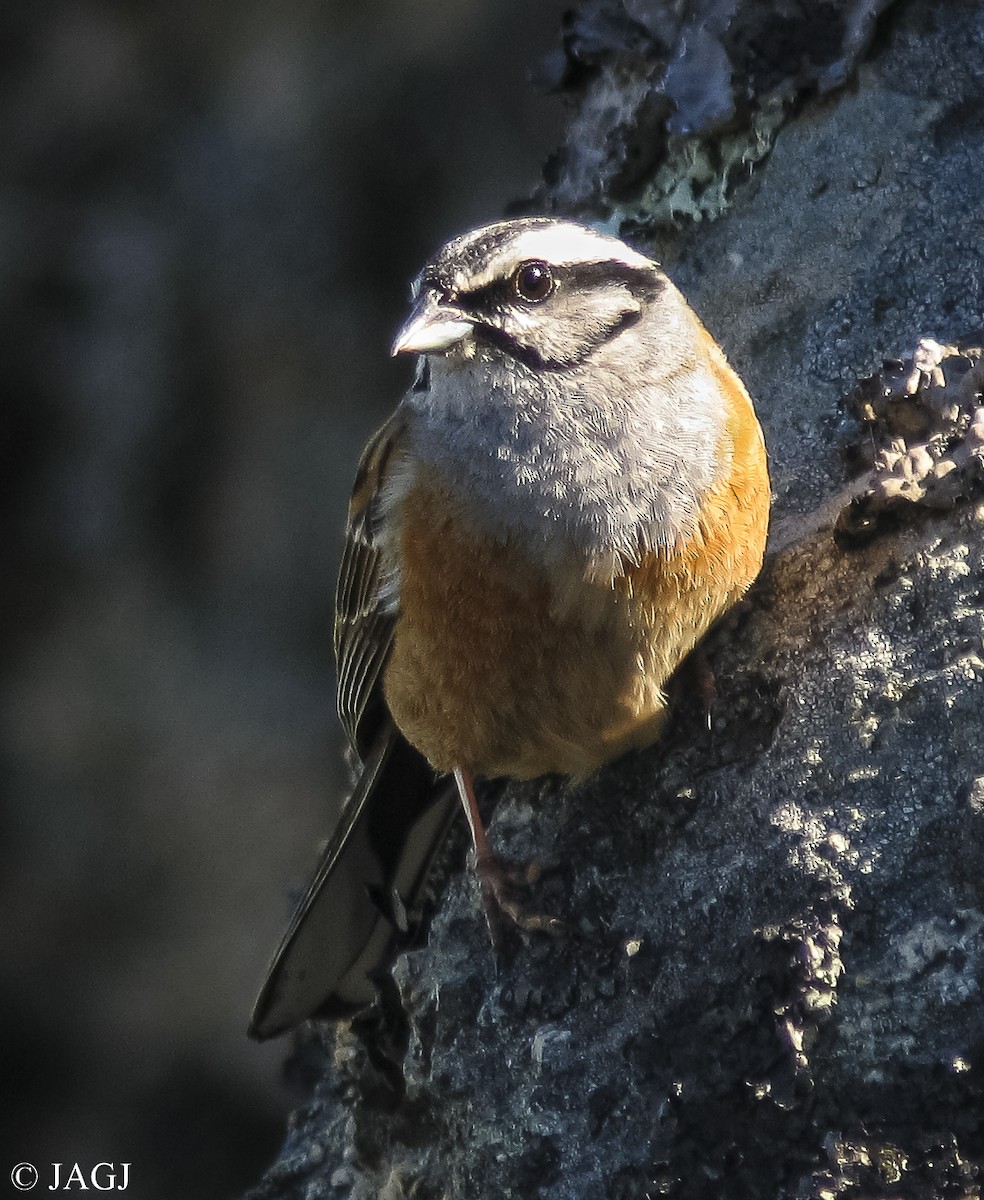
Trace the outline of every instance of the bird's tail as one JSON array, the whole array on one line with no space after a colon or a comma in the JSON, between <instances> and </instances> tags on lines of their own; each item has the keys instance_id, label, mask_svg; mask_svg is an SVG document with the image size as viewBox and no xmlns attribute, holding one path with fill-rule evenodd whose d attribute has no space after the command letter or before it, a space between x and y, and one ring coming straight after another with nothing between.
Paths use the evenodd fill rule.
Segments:
<instances>
[{"instance_id":1,"label":"bird's tail","mask_svg":"<svg viewBox=\"0 0 984 1200\"><path fill-rule=\"evenodd\" d=\"M255 1003L249 1029L250 1036L262 1040L285 1032L311 1016L347 1016L370 1004L376 996L371 975L386 963L402 914L417 907L432 862L459 807L452 783L436 777L424 758L387 722L373 742L361 773L311 881L292 918Z\"/></svg>"}]
</instances>

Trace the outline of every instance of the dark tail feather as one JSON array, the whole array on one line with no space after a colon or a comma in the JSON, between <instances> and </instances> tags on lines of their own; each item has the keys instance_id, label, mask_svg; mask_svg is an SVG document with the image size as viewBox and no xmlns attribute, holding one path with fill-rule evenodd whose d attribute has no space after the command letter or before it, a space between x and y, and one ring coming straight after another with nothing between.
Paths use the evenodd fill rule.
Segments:
<instances>
[{"instance_id":1,"label":"dark tail feather","mask_svg":"<svg viewBox=\"0 0 984 1200\"><path fill-rule=\"evenodd\" d=\"M441 844L459 805L451 782L437 779L426 761L391 725L380 731L366 759L361 776L274 957L254 1007L248 1034L260 1040L282 1034L310 1016L350 1014L374 1001L375 988L369 976L386 961L395 930L373 898L397 896L408 909L414 908L423 888L433 856Z\"/></svg>"}]
</instances>

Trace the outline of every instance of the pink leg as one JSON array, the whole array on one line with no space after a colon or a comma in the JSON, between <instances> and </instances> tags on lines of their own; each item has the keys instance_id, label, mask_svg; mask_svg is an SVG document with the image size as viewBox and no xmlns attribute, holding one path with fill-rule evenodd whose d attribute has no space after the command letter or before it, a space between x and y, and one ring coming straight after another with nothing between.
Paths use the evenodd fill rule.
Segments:
<instances>
[{"instance_id":1,"label":"pink leg","mask_svg":"<svg viewBox=\"0 0 984 1200\"><path fill-rule=\"evenodd\" d=\"M563 931L563 923L554 917L526 914L516 896L516 889L534 883L541 873L535 863L519 870L491 851L478 808L471 773L463 768L454 768L454 778L470 829L475 857L475 868L481 891L483 907L493 943L500 950L503 945L503 915L524 930L557 934Z\"/></svg>"},{"instance_id":2,"label":"pink leg","mask_svg":"<svg viewBox=\"0 0 984 1200\"><path fill-rule=\"evenodd\" d=\"M490 853L487 837L482 822L474 792L473 778L470 772L458 767L453 772L458 792L470 829L476 859L488 858Z\"/></svg>"}]
</instances>

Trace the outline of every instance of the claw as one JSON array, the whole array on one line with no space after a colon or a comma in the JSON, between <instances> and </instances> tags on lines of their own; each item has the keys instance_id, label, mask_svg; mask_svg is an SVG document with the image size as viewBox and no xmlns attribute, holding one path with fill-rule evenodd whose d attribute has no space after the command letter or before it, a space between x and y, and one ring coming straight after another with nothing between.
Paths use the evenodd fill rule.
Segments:
<instances>
[{"instance_id":1,"label":"claw","mask_svg":"<svg viewBox=\"0 0 984 1200\"><path fill-rule=\"evenodd\" d=\"M552 916L527 912L522 902L522 893L542 878L543 869L536 861L525 863L511 862L491 852L478 809L471 774L461 769L455 769L454 776L471 831L476 874L480 887L483 908L494 948L501 954L505 951L506 933L503 918L508 918L512 924L525 932L542 932L556 937L566 931L564 922Z\"/></svg>"},{"instance_id":2,"label":"claw","mask_svg":"<svg viewBox=\"0 0 984 1200\"><path fill-rule=\"evenodd\" d=\"M713 724L713 715L716 702L716 683L714 674L705 651L699 644L691 654L689 661L698 697L703 709L706 727L708 734L712 734Z\"/></svg>"},{"instance_id":3,"label":"claw","mask_svg":"<svg viewBox=\"0 0 984 1200\"><path fill-rule=\"evenodd\" d=\"M542 868L538 862L520 863L512 862L490 852L475 856L475 870L480 886L484 911L494 945L500 950L505 937L501 918L506 917L523 932L536 932L559 936L567 930L564 922L556 917L527 911L522 900L522 893L542 878Z\"/></svg>"}]
</instances>

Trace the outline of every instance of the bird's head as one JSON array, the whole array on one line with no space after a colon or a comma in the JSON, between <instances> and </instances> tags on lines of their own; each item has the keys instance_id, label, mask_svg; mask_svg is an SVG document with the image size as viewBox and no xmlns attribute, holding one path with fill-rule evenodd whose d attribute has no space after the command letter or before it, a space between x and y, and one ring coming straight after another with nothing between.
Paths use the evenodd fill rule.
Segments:
<instances>
[{"instance_id":1,"label":"bird's head","mask_svg":"<svg viewBox=\"0 0 984 1200\"><path fill-rule=\"evenodd\" d=\"M479 353L506 356L536 371L572 368L634 326L668 283L656 264L617 239L576 223L546 218L526 218L489 225L452 241L427 265L414 283L412 312L393 343L393 354L410 353L472 359Z\"/></svg>"}]
</instances>

